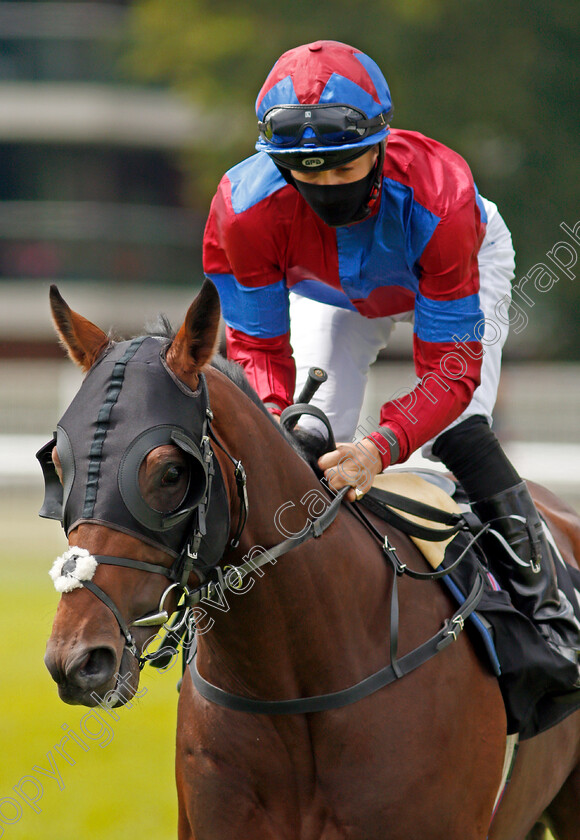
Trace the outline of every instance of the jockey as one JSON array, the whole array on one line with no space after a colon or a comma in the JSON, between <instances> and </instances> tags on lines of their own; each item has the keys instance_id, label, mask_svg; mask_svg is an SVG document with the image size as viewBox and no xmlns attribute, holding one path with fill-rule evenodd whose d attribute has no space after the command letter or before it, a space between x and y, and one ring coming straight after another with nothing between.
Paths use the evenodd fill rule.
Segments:
<instances>
[{"instance_id":1,"label":"jockey","mask_svg":"<svg viewBox=\"0 0 580 840\"><path fill-rule=\"evenodd\" d=\"M257 98L258 153L231 168L222 179L212 203L204 238L204 272L218 287L226 326L228 356L242 365L251 384L275 416L294 401L311 366L325 368L329 378L312 401L328 415L338 444L336 450L323 455L318 463L334 490L350 484L349 499L361 498L376 474L405 460L420 446L427 457L442 461L462 485L478 515L504 538L497 574L517 607L535 621L551 645L573 662L578 660L580 629L568 600L557 586L554 563L543 525L528 491L491 429L515 267L511 235L496 206L479 195L469 168L458 153L416 132L389 128L393 107L387 82L372 58L338 41L319 41L287 51L274 65ZM418 384L403 397L398 392L383 404L375 427L354 443L369 367L387 342L396 321L414 322L413 352Z\"/></svg>"}]
</instances>

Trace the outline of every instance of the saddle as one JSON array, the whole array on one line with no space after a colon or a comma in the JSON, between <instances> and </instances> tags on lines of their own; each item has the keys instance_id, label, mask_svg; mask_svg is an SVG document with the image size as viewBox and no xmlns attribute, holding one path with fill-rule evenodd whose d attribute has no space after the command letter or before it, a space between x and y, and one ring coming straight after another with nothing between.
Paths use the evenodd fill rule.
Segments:
<instances>
[{"instance_id":1,"label":"saddle","mask_svg":"<svg viewBox=\"0 0 580 840\"><path fill-rule=\"evenodd\" d=\"M377 477L371 489L360 501L360 505L377 517L407 534L421 551L431 567L436 570L452 569L439 579L457 603L462 604L477 575L484 571L485 589L476 610L467 621L466 629L481 659L497 678L504 701L508 723L508 735L518 734L521 740L530 738L555 725L580 707L580 690L572 688L576 669L551 649L533 623L513 606L509 594L501 589L491 572L479 539L470 547L474 534L482 534L485 527L470 510L456 484L446 476L431 470L394 469ZM556 564L559 588L566 594L580 619L580 572L559 558ZM468 523L469 530L456 527L461 520Z\"/></svg>"},{"instance_id":2,"label":"saddle","mask_svg":"<svg viewBox=\"0 0 580 840\"><path fill-rule=\"evenodd\" d=\"M392 493L420 502L450 514L461 515L461 509L452 496L455 489L454 482L443 475L430 470L392 469L390 471L377 475L373 483L373 491L370 498L378 501L379 507L369 506L381 515L381 506L387 504L386 497L376 494L377 490L387 494ZM428 539L409 533L407 527L403 527L433 569L438 569L444 561L445 551L455 535L447 536L440 540ZM445 522L437 522L408 511L399 511L406 521L427 528L444 531L447 526ZM395 508L390 507L392 513Z\"/></svg>"}]
</instances>

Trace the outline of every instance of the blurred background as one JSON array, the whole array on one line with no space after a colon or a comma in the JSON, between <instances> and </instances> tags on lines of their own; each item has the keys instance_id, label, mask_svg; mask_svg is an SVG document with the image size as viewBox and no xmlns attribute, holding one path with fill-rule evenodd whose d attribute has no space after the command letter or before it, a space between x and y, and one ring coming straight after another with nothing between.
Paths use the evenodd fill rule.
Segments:
<instances>
[{"instance_id":1,"label":"blurred background","mask_svg":"<svg viewBox=\"0 0 580 840\"><path fill-rule=\"evenodd\" d=\"M49 318L48 285L55 281L72 307L105 328L125 336L139 331L162 310L177 325L202 281L201 240L209 203L222 172L254 150L255 134L254 99L269 69L283 50L321 37L345 41L372 55L390 83L395 109L393 126L417 130L451 146L468 160L481 193L497 203L513 234L518 263L516 278L530 298L516 298L495 425L517 467L526 477L541 481L580 509L580 451L577 432L580 398L579 261L580 240L565 232L580 220L578 131L580 4L571 0L385 0L295 0L287 5L255 0L137 0L133 2L0 2L0 568L3 662L0 701L0 801L0 836L24 838L137 837L145 830L164 838L176 836L172 765L177 674L145 676L148 693L114 723L115 739L63 769L63 788L46 776L39 814L13 788L33 791L32 766L49 766L48 752L84 712L61 704L41 660L57 600L46 572L65 543L55 523L36 520L42 484L33 453L47 440L80 379L56 343ZM373 369L363 414L376 416L379 405L399 388L411 386L410 331L402 326Z\"/></svg>"}]
</instances>

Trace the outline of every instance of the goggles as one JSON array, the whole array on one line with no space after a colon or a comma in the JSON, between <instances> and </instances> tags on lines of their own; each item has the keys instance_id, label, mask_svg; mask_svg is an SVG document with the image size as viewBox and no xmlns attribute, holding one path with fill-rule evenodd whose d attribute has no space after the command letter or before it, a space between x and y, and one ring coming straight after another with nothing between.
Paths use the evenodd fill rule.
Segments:
<instances>
[{"instance_id":1,"label":"goggles","mask_svg":"<svg viewBox=\"0 0 580 840\"><path fill-rule=\"evenodd\" d=\"M258 122L258 127L261 138L270 144L280 148L301 146L305 147L312 146L314 137L322 146L329 146L357 142L384 129L392 115L392 110L369 119L363 111L344 104L325 104L305 105L292 105L274 106L265 113L263 120Z\"/></svg>"}]
</instances>

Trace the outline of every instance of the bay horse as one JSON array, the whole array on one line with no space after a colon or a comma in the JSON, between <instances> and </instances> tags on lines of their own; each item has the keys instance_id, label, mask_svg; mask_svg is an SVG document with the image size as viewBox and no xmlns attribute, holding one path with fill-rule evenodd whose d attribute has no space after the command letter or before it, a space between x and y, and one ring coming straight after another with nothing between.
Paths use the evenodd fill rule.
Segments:
<instances>
[{"instance_id":1,"label":"bay horse","mask_svg":"<svg viewBox=\"0 0 580 840\"><path fill-rule=\"evenodd\" d=\"M381 547L346 502L334 506L332 516L313 534L327 497L309 464L296 452L249 388L212 365L221 312L216 288L206 280L176 335L117 342L70 308L53 286L50 305L58 334L69 355L88 374L45 454L62 485L48 480L44 515L62 517L71 547L52 576L63 591L44 659L65 703L121 705L132 697L139 683L139 659L150 638L186 594L202 590L211 566L237 579L197 607L197 661L185 670L179 697L176 760L179 840L485 840L523 840L546 811L557 840L580 840L580 717L577 712L550 730L521 744L513 775L493 820L506 748L506 713L496 678L478 658L466 633L458 633L444 650L402 678L357 700L324 710L263 713L226 708L198 691L191 674L229 695L272 702L339 694L389 665L390 604L395 575ZM440 583L413 581L403 574L398 580L400 623L399 656L403 658L443 627L457 608ZM566 560L580 557L580 520L547 490L534 490ZM407 536L391 528L387 536L402 563L421 571L429 568ZM248 571L252 556L269 560ZM283 535L286 548L275 559Z\"/></svg>"}]
</instances>

